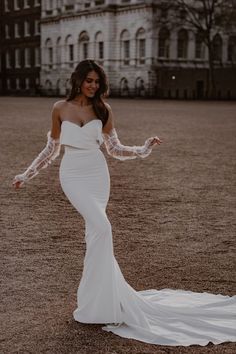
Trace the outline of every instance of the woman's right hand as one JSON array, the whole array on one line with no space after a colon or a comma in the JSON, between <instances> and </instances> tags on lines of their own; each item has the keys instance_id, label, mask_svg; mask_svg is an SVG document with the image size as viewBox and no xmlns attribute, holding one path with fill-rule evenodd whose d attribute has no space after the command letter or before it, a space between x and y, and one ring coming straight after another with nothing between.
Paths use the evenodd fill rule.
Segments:
<instances>
[{"instance_id":1,"label":"woman's right hand","mask_svg":"<svg viewBox=\"0 0 236 354\"><path fill-rule=\"evenodd\" d=\"M22 179L21 175L18 175L14 177L12 184L15 189L17 189L21 188L21 187L24 183L23 179Z\"/></svg>"}]
</instances>

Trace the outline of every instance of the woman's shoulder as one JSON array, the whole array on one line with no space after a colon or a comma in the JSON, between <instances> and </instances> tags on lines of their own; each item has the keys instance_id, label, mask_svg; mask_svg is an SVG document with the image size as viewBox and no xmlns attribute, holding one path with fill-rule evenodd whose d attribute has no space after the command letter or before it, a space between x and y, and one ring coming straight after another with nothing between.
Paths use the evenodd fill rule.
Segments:
<instances>
[{"instance_id":1,"label":"woman's shoulder","mask_svg":"<svg viewBox=\"0 0 236 354\"><path fill-rule=\"evenodd\" d=\"M59 109L63 108L68 105L68 101L65 99L63 100L56 101L53 105L54 110L55 109Z\"/></svg>"},{"instance_id":2,"label":"woman's shoulder","mask_svg":"<svg viewBox=\"0 0 236 354\"><path fill-rule=\"evenodd\" d=\"M112 109L110 105L111 104L109 104L106 102L104 102L105 106L108 110L108 111L112 111Z\"/></svg>"}]
</instances>

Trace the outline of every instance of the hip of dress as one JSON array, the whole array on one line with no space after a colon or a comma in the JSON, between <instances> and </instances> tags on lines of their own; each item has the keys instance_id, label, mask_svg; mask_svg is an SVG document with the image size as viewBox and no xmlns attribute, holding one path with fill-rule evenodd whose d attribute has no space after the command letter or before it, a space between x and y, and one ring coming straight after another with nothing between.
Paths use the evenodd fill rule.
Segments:
<instances>
[{"instance_id":1,"label":"hip of dress","mask_svg":"<svg viewBox=\"0 0 236 354\"><path fill-rule=\"evenodd\" d=\"M65 151L60 164L59 174L60 182L62 186L76 183L77 186L88 189L100 188L103 189L105 188L108 194L110 189L110 177L108 168L106 160L104 155L102 151L98 148L85 149L73 147L65 145Z\"/></svg>"}]
</instances>

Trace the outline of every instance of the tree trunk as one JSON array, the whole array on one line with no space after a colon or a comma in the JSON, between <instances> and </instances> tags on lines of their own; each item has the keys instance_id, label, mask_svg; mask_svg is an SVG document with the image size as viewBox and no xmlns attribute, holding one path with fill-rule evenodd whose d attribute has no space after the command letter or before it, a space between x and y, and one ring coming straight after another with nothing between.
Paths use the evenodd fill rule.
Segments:
<instances>
[{"instance_id":1,"label":"tree trunk","mask_svg":"<svg viewBox=\"0 0 236 354\"><path fill-rule=\"evenodd\" d=\"M208 83L208 87L209 97L213 99L217 98L216 97L216 87L215 76L214 57L212 42L209 38L207 45L208 47L208 60L209 68Z\"/></svg>"}]
</instances>

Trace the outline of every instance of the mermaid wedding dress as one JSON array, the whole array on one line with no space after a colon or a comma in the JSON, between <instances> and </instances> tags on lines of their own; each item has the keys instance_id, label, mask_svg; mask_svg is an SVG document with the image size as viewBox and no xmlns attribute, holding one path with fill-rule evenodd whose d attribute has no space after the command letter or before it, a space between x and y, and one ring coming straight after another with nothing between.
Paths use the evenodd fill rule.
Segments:
<instances>
[{"instance_id":1,"label":"mermaid wedding dress","mask_svg":"<svg viewBox=\"0 0 236 354\"><path fill-rule=\"evenodd\" d=\"M72 315L77 322L104 324L103 330L112 332L122 337L131 338L148 343L173 346L206 345L210 342L217 344L228 341L236 341L236 296L232 297L207 293L196 293L189 291L165 289L159 290L152 289L144 291L136 291L126 282L114 255L111 225L106 214L106 207L108 202L110 190L110 177L105 157L100 149L105 137L102 133L102 121L94 119L82 127L70 121L62 121L60 141L54 141L54 149L50 149L50 156L46 164L51 162L59 153L60 144L65 146L65 151L60 166L59 174L61 186L68 199L85 220L85 231L86 251L82 275L77 293L77 307ZM148 151L146 156L152 151ZM109 140L105 139L105 143Z\"/></svg>"}]
</instances>

